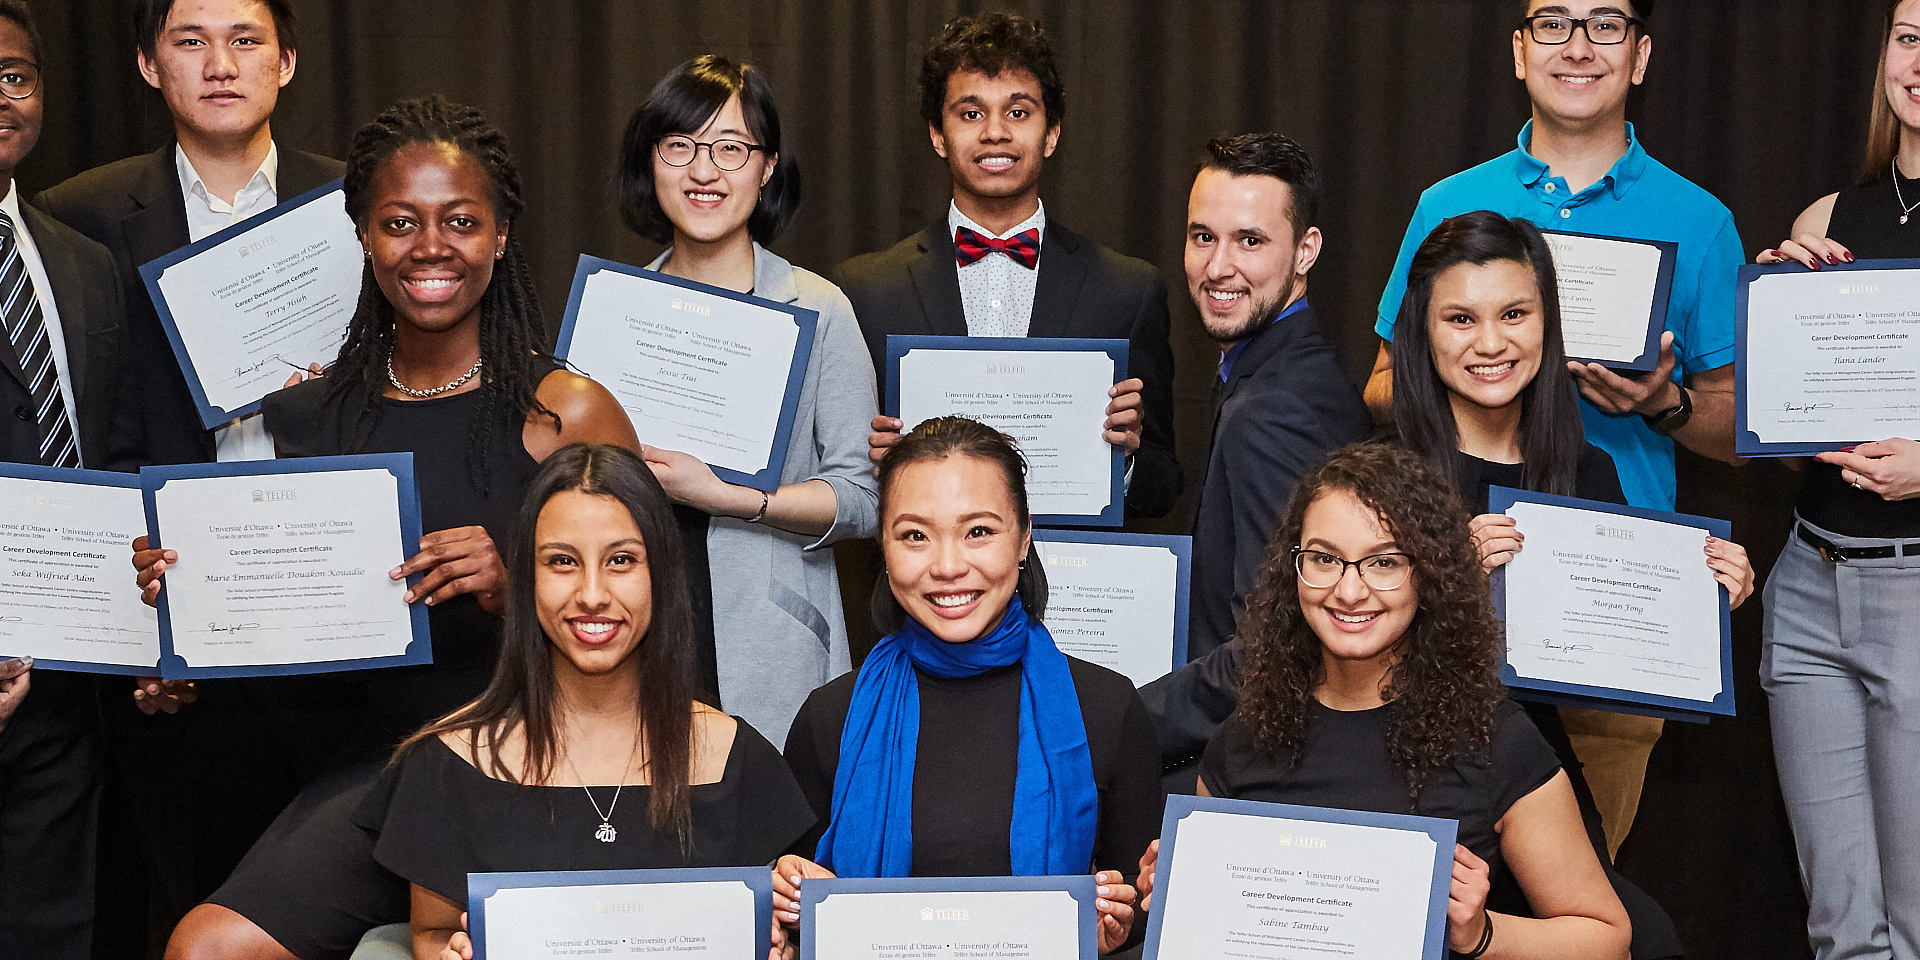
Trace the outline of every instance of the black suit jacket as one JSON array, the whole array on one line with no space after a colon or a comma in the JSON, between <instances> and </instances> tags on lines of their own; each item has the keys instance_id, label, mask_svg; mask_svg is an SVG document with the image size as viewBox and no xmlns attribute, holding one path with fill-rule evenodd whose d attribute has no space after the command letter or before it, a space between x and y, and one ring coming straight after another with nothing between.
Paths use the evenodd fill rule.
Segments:
<instances>
[{"instance_id":1,"label":"black suit jacket","mask_svg":"<svg viewBox=\"0 0 1920 960\"><path fill-rule=\"evenodd\" d=\"M137 268L191 242L172 144L158 151L93 168L41 193L34 202L51 215L110 250L120 275L127 314L129 358L116 406L113 445L105 465L112 469L133 469L150 464L214 461L215 433L202 427L196 407ZM280 200L290 199L344 175L344 164L336 160L282 148L275 189Z\"/></svg>"},{"instance_id":2,"label":"black suit jacket","mask_svg":"<svg viewBox=\"0 0 1920 960\"><path fill-rule=\"evenodd\" d=\"M1042 244L1028 336L1129 339L1129 375L1142 380L1145 422L1125 505L1129 516L1157 517L1168 513L1181 491L1183 480L1175 452L1172 418L1173 357L1170 344L1166 286L1152 265L1120 254L1075 234L1049 217ZM854 257L835 269L832 279L850 299L876 369L877 383L885 384L886 339L889 334L967 336L953 241L944 218L886 250Z\"/></svg>"},{"instance_id":3,"label":"black suit jacket","mask_svg":"<svg viewBox=\"0 0 1920 960\"><path fill-rule=\"evenodd\" d=\"M107 464L116 384L122 377L123 349L126 330L122 293L112 256L106 249L37 209L23 204L20 210L52 289L37 292L56 306L65 347L65 362L71 383L83 466L96 467ZM0 448L0 461L38 463L38 427L25 377L12 350L0 342Z\"/></svg>"}]
</instances>

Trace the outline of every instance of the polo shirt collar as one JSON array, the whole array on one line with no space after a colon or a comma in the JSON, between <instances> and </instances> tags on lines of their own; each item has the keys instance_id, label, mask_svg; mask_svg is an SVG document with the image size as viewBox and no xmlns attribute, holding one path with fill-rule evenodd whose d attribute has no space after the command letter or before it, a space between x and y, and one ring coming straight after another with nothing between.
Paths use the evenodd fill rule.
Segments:
<instances>
[{"instance_id":1,"label":"polo shirt collar","mask_svg":"<svg viewBox=\"0 0 1920 960\"><path fill-rule=\"evenodd\" d=\"M1638 140L1633 124L1629 122L1625 124L1628 141L1628 150L1601 179L1596 186L1603 186L1611 192L1615 200L1621 199L1646 171L1650 158ZM1517 138L1516 175L1522 186L1533 188L1551 175L1549 166L1529 152L1533 123L1530 119L1523 127Z\"/></svg>"}]
</instances>

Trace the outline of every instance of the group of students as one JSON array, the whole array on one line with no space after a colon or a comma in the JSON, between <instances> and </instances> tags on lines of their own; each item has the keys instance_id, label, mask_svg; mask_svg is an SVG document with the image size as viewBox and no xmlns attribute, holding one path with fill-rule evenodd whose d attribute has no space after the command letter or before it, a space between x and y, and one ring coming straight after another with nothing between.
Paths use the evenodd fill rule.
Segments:
<instances>
[{"instance_id":1,"label":"group of students","mask_svg":"<svg viewBox=\"0 0 1920 960\"><path fill-rule=\"evenodd\" d=\"M1611 869L1657 727L1505 700L1486 574L1524 548L1523 531L1486 509L1490 484L1666 509L1674 505L1673 444L1731 459L1733 268L1743 259L1725 206L1645 154L1624 112L1651 54L1650 6L1528 1L1512 47L1534 109L1515 150L1426 191L1380 305L1381 358L1363 396L1341 373L1305 293L1321 244L1318 176L1303 149L1276 133L1210 141L1189 195L1184 272L1205 332L1221 346L1212 443L1194 521L1192 664L1144 688L1057 650L1045 629L1046 574L1031 551L1022 455L1005 435L958 417L911 425L878 415L874 386L887 334L1126 337L1129 373L1111 392L1104 437L1127 454L1128 516L1164 515L1182 491L1172 436L1169 312L1160 275L1049 220L1037 184L1060 133L1064 91L1038 23L1005 13L948 23L923 62L921 112L955 189L940 223L820 278L766 250L799 207L800 175L764 73L713 55L674 68L632 115L617 162L618 208L636 233L669 246L649 268L819 313L780 487L768 494L723 482L698 458L652 445L602 386L552 360L516 224L525 202L505 138L475 110L436 97L397 103L357 133L345 164L277 147L268 128L277 91L294 77L294 17L286 0L137 0L138 64L173 112L177 144L86 173L22 205L10 175L39 131L39 43L24 4L0 3L0 284L10 285L0 457L122 470L153 463L406 451L414 455L427 536L394 575L429 612L434 664L354 675L134 684L0 664L0 958L90 956L97 842L133 848L174 958L346 957L373 927L409 921L415 957L470 957L462 914L468 871L773 864L776 954L791 944L801 885L816 877L1098 873L1101 951L1136 947L1151 900L1163 790L1449 817L1463 824L1448 908L1449 946L1470 957L1667 957L1682 950L1660 907ZM1764 678L1820 956L1908 956L1920 942L1920 872L1903 807L1911 691L1899 642L1915 625L1920 445L1892 438L1810 463L1793 540L1768 582ZM340 353L268 397L260 415L203 431L134 267L336 177L367 254L362 294ZM1862 182L1813 205L1763 263L1920 255L1901 197L1919 192L1920 0L1890 1ZM1680 244L1659 369L1640 378L1566 360L1552 258L1537 225ZM873 620L881 638L855 671L831 543L875 539ZM1708 538L1701 558L1737 606L1756 580L1739 544ZM137 583L154 601L177 554L135 543ZM100 919L130 911L117 875L101 876Z\"/></svg>"}]
</instances>

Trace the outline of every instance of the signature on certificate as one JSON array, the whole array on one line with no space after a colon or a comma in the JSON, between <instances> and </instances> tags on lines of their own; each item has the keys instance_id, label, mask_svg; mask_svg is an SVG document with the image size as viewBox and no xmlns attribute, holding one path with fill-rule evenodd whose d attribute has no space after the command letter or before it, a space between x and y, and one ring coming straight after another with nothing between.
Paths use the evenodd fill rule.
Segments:
<instances>
[{"instance_id":1,"label":"signature on certificate","mask_svg":"<svg viewBox=\"0 0 1920 960\"><path fill-rule=\"evenodd\" d=\"M1830 402L1798 404L1788 401L1783 404L1784 412L1789 413L1800 413L1833 408L1834 404Z\"/></svg>"},{"instance_id":2,"label":"signature on certificate","mask_svg":"<svg viewBox=\"0 0 1920 960\"><path fill-rule=\"evenodd\" d=\"M1577 644L1555 640L1549 638L1541 640L1541 644L1544 649L1565 652L1582 652L1594 650L1591 644Z\"/></svg>"},{"instance_id":3,"label":"signature on certificate","mask_svg":"<svg viewBox=\"0 0 1920 960\"><path fill-rule=\"evenodd\" d=\"M261 624L255 623L222 624L210 622L207 626L207 630L212 633L229 633L259 629Z\"/></svg>"}]
</instances>

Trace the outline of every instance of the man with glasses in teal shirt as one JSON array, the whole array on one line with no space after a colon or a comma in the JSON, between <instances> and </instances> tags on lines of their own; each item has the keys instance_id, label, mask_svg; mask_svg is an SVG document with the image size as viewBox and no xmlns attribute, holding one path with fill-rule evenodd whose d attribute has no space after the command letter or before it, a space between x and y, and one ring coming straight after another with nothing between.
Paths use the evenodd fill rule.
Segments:
<instances>
[{"instance_id":1,"label":"man with glasses in teal shirt","mask_svg":"<svg viewBox=\"0 0 1920 960\"><path fill-rule=\"evenodd\" d=\"M1625 116L1628 94L1644 77L1653 42L1645 29L1653 0L1527 0L1524 19L1511 36L1515 71L1529 92L1532 118L1520 132L1517 149L1433 185L1420 198L1379 306L1376 330L1383 340L1365 395L1378 421L1389 419L1393 335L1413 254L1434 227L1449 216L1480 209L1526 218L1547 229L1678 243L1679 249L1657 370L1637 375L1619 375L1597 364L1569 362L1580 388L1587 439L1613 457L1627 500L1635 506L1671 511L1675 503L1674 441L1702 455L1734 462L1734 293L1737 268L1744 258L1732 216L1719 200L1646 154ZM1611 848L1618 850L1636 811L1647 757L1659 735L1660 720L1565 709L1564 715L1602 812Z\"/></svg>"}]
</instances>

